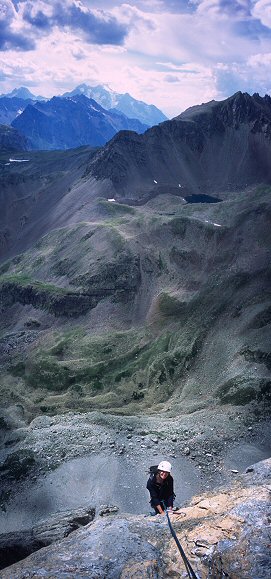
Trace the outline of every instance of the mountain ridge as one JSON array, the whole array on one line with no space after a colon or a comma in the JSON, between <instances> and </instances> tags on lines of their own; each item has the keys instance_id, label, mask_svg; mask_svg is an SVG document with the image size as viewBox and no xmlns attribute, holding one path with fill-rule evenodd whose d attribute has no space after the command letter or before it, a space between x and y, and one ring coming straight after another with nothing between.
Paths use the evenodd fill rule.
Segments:
<instances>
[{"instance_id":1,"label":"mountain ridge","mask_svg":"<svg viewBox=\"0 0 271 579\"><path fill-rule=\"evenodd\" d=\"M3 95L0 99L0 124L10 125L15 118L23 112L27 105L34 102L33 100L14 97L10 98Z\"/></svg>"},{"instance_id":2,"label":"mountain ridge","mask_svg":"<svg viewBox=\"0 0 271 579\"><path fill-rule=\"evenodd\" d=\"M33 101L40 100L46 100L46 98L40 95L37 96L32 93L31 92L27 87L21 87L17 88L14 88L11 92L3 94L0 95L0 99L4 97L9 98L14 98L14 97L23 99L24 100L35 100Z\"/></svg>"},{"instance_id":3,"label":"mountain ridge","mask_svg":"<svg viewBox=\"0 0 271 579\"><path fill-rule=\"evenodd\" d=\"M247 96L237 93L231 97L219 102L213 101L188 110L177 117L147 130L143 136L134 133L120 132L94 157L88 171L99 178L109 178L116 191L117 196L120 200L128 187L133 199L153 195L156 185L163 187L173 186L181 194L182 190L197 193L238 186L243 186L263 179L269 183L271 178L271 169L269 156L271 133L271 97Z\"/></svg>"},{"instance_id":4,"label":"mountain ridge","mask_svg":"<svg viewBox=\"0 0 271 579\"><path fill-rule=\"evenodd\" d=\"M129 118L136 118L142 123L151 126L168 119L155 105L151 105L133 98L129 93L120 94L112 90L106 85L99 85L92 87L86 84L81 84L71 91L58 95L53 95L62 98L66 98L82 94L87 97L94 100L105 109L110 111L112 108L114 112L119 111ZM1 99L6 99L5 108L11 108L10 115L12 115L12 109L10 101L16 98L21 100L21 108L23 109L24 101L47 101L52 99L41 96L36 96L25 87L21 87L13 90L9 93L0 95L0 112L3 108L3 102Z\"/></svg>"},{"instance_id":5,"label":"mountain ridge","mask_svg":"<svg viewBox=\"0 0 271 579\"><path fill-rule=\"evenodd\" d=\"M48 101L37 102L27 105L23 112L12 121L11 125L25 135L32 144L32 149L44 149L49 150L75 148L85 145L96 146L102 145L122 128L130 128L142 132L146 130L147 126L143 125L136 119L129 119L122 114L108 111L93 100L83 95L76 95L72 97L54 97Z\"/></svg>"}]
</instances>

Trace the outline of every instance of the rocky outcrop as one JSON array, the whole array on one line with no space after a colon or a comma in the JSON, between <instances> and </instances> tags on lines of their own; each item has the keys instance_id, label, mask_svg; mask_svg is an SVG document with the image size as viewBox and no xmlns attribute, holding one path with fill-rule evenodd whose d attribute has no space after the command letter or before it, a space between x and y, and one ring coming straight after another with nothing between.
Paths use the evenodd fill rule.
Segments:
<instances>
[{"instance_id":1,"label":"rocky outcrop","mask_svg":"<svg viewBox=\"0 0 271 579\"><path fill-rule=\"evenodd\" d=\"M75 530L88 524L94 519L95 511L92 507L88 508L81 508L66 512L61 512L43 521L36 525L31 529L27 529L11 533L0 534L0 569L3 569L37 551L43 547L47 546L66 537Z\"/></svg>"},{"instance_id":2,"label":"rocky outcrop","mask_svg":"<svg viewBox=\"0 0 271 579\"><path fill-rule=\"evenodd\" d=\"M248 468L246 474L239 477L231 488L223 489L212 494L194 498L190 505L171 515L172 523L183 548L199 579L221 579L226 576L235 579L266 579L270 568L270 559L268 529L268 518L270 514L270 492L271 458ZM3 571L2 578L22 579L26 577L68 577L101 577L128 579L143 578L178 578L185 575L185 568L175 543L170 534L165 516L150 517L126 515L122 514L113 517L99 518L56 544L47 547Z\"/></svg>"},{"instance_id":3,"label":"rocky outcrop","mask_svg":"<svg viewBox=\"0 0 271 579\"><path fill-rule=\"evenodd\" d=\"M19 276L8 277L4 275L0 281L0 301L2 309L10 307L16 303L27 305L31 304L35 308L42 309L56 316L77 317L84 314L89 310L95 307L102 298L112 295L116 301L126 301L134 296L140 285L141 278L139 257L123 252L113 262L100 265L96 273L89 272L71 280L71 284L81 288L73 291L64 288Z\"/></svg>"},{"instance_id":4,"label":"rocky outcrop","mask_svg":"<svg viewBox=\"0 0 271 579\"><path fill-rule=\"evenodd\" d=\"M110 295L115 294L116 299L127 298L138 290L141 281L140 262L140 258L129 253L122 251L111 263L105 263L99 266L96 273L90 271L75 278L72 283L78 286L82 286L87 293L101 294Z\"/></svg>"},{"instance_id":5,"label":"rocky outcrop","mask_svg":"<svg viewBox=\"0 0 271 579\"><path fill-rule=\"evenodd\" d=\"M0 467L0 481L4 475L6 480L14 481L18 481L27 477L36 466L36 462L35 453L31 450L25 449L27 450L20 450L16 451L8 456ZM3 427L3 421L2 424Z\"/></svg>"},{"instance_id":6,"label":"rocky outcrop","mask_svg":"<svg viewBox=\"0 0 271 579\"><path fill-rule=\"evenodd\" d=\"M70 291L36 282L22 283L15 281L4 281L0 287L0 298L2 307L9 307L16 302L25 305L30 304L39 309L44 309L58 317L61 316L76 317L83 314L90 309L96 306L99 300L103 295L97 293L93 295L87 295Z\"/></svg>"},{"instance_id":7,"label":"rocky outcrop","mask_svg":"<svg viewBox=\"0 0 271 579\"><path fill-rule=\"evenodd\" d=\"M233 579L266 579L271 561L269 547L270 538L269 534L271 465L271 458L248 468L246 474L239 477L232 488L226 489L209 496L195 498L189 507L180 510L174 517L174 527L177 532L178 537L193 567L198 573L200 579L216 579L226 577ZM173 560L176 549L172 541L167 558Z\"/></svg>"}]
</instances>

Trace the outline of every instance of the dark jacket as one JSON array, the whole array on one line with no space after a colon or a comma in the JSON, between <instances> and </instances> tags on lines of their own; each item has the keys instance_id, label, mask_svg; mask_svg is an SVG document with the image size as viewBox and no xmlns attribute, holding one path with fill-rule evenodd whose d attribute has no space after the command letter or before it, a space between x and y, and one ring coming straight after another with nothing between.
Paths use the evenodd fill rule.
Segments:
<instances>
[{"instance_id":1,"label":"dark jacket","mask_svg":"<svg viewBox=\"0 0 271 579\"><path fill-rule=\"evenodd\" d=\"M165 501L166 507L172 507L174 498L175 497L173 489L173 477L169 474L167 478L160 485L156 480L156 473L151 473L151 474L147 482L147 488L150 494L151 499L150 502L153 508L160 504L163 509L163 500Z\"/></svg>"}]
</instances>

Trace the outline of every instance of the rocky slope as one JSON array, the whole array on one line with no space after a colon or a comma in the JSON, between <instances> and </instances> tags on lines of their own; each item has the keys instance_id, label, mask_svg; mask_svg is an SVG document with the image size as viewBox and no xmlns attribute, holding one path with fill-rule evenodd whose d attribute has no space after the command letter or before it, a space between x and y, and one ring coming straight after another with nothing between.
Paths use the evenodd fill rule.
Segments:
<instances>
[{"instance_id":1,"label":"rocky slope","mask_svg":"<svg viewBox=\"0 0 271 579\"><path fill-rule=\"evenodd\" d=\"M35 401L34 414L44 408L51 412L60 412L65 408L84 409L99 408L131 413L148 409L158 410L172 404L175 414L216 404L266 405L270 398L270 357L269 348L270 310L270 187L257 185L234 191L215 188L215 195L180 197L183 188L165 187L153 182L151 191L146 188L137 195L126 169L133 162L134 175L139 166L136 162L137 148L127 132L124 169L126 198L134 196L133 205L116 202L115 198L123 201L122 184L116 193L114 176L106 173L108 167L120 168L113 152L122 134L101 150L82 149L68 153L32 154L27 163L4 164L2 172L2 246L5 257L29 249L1 265L2 332L1 343L2 385L16 378L14 393L5 400L12 403L12 396L25 404L25 386ZM184 122L214 151L209 171L214 165L216 139L228 131L234 131L233 141L244 137L243 126L253 135L252 126L261 115L267 127L271 99L238 94L222 103L212 103L186 113L190 120ZM183 121L178 119L161 125L138 137L147 145L151 136L170 136L166 152L174 161L176 133L173 128L179 124L178 152L184 154ZM158 147L149 150L149 161L145 167L151 172L151 162L157 162ZM265 148L271 147L267 131L262 137ZM266 177L264 165L257 164L263 181ZM98 167L103 170L104 178L98 179ZM26 403L32 417L34 407ZM224 172L234 160L231 156Z\"/></svg>"},{"instance_id":2,"label":"rocky slope","mask_svg":"<svg viewBox=\"0 0 271 579\"><path fill-rule=\"evenodd\" d=\"M37 152L17 153L11 156L10 152L1 152L0 159L0 202L1 206L0 219L0 252L2 260L11 253L13 255L19 254L37 242L39 238L53 228L65 223L67 207L70 215L75 211L75 205L82 206L84 202L75 195L76 185L81 180L86 165L94 151L87 147L76 151L63 152L59 151L43 153ZM63 203L62 210L63 218L58 214L54 217L56 207L62 198ZM69 191L74 186L74 193L73 206L67 202ZM8 127L9 134L17 134L14 129ZM99 190L99 185L97 185L97 193Z\"/></svg>"},{"instance_id":3,"label":"rocky slope","mask_svg":"<svg viewBox=\"0 0 271 579\"><path fill-rule=\"evenodd\" d=\"M270 512L270 460L252 466L232 487L221 489L216 493L194 498L191 504L171 516L172 523L183 548L199 579L218 579L226 576L232 579L266 579L270 565L268 519ZM165 516L150 517L122 515L105 517L106 509L102 514L84 528L76 531L53 545L41 549L24 560L2 571L2 578L11 577L15 579L26 577L62 577L64 573L67 578L77 577L142 578L152 577L161 578L186 576L183 562L168 529ZM44 526L48 536L50 520Z\"/></svg>"},{"instance_id":4,"label":"rocky slope","mask_svg":"<svg viewBox=\"0 0 271 579\"><path fill-rule=\"evenodd\" d=\"M72 223L81 212L90 214L90 196L86 202L86 206L73 213L70 224L51 231L25 253L3 264L0 281L3 332L1 341L2 383L16 377L14 394L20 401L26 386L37 404L55 413L64 408L89 409L95 407L133 413L148 409L157 410L172 406L176 414L217 404L268 404L270 393L270 364L269 341L270 317L270 212L269 203L270 189L263 187L240 193L238 202L234 199L212 204L184 204L168 197L157 198L143 207L133 208L102 200L94 200L89 220ZM58 209L54 211L54 219L66 217L64 204L68 199L60 195Z\"/></svg>"}]
</instances>

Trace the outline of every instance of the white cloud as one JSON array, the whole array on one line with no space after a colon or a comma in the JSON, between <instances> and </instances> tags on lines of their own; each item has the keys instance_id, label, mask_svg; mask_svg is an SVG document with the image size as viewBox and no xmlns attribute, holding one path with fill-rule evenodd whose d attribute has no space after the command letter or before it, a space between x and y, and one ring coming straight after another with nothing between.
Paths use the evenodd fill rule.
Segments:
<instances>
[{"instance_id":1,"label":"white cloud","mask_svg":"<svg viewBox=\"0 0 271 579\"><path fill-rule=\"evenodd\" d=\"M209 17L218 18L245 18L250 16L250 12L251 2L250 0L199 0L196 2L198 5L197 12L200 14L208 14Z\"/></svg>"},{"instance_id":2,"label":"white cloud","mask_svg":"<svg viewBox=\"0 0 271 579\"><path fill-rule=\"evenodd\" d=\"M264 25L270 28L271 28L271 0L258 0L255 4L252 12L254 17L259 19L262 23Z\"/></svg>"},{"instance_id":3,"label":"white cloud","mask_svg":"<svg viewBox=\"0 0 271 579\"><path fill-rule=\"evenodd\" d=\"M147 19L145 12L140 28L131 28L125 42L125 47L131 52L144 55L158 60L167 59L177 63L181 62L194 61L207 66L217 62L242 61L255 52L255 33L254 29L242 31L238 34L235 27L239 22L239 18L227 18L223 20L223 24L216 18L209 18L209 14L206 14L205 10L198 11L194 14L172 14L168 13L158 14L149 14ZM261 42L262 46L270 44L270 38L260 38L256 41ZM204 8L205 2L209 4L212 0L204 0L200 6ZM140 11L136 9L137 18L139 22ZM144 25L143 22L148 22L148 31Z\"/></svg>"},{"instance_id":4,"label":"white cloud","mask_svg":"<svg viewBox=\"0 0 271 579\"><path fill-rule=\"evenodd\" d=\"M261 68L270 67L271 65L271 51L270 53L262 54L255 54L248 59L248 65L254 68L258 68L257 67ZM271 79L270 77L270 81L271 83Z\"/></svg>"},{"instance_id":5,"label":"white cloud","mask_svg":"<svg viewBox=\"0 0 271 579\"><path fill-rule=\"evenodd\" d=\"M271 80L270 75L271 57L271 53L264 54L260 53L249 57L247 61L241 64L239 63L234 63L228 64L218 63L215 71L216 81L216 85L218 90L219 98L225 98L225 94L230 94L240 90L252 94L256 92L262 95L271 93Z\"/></svg>"}]
</instances>

